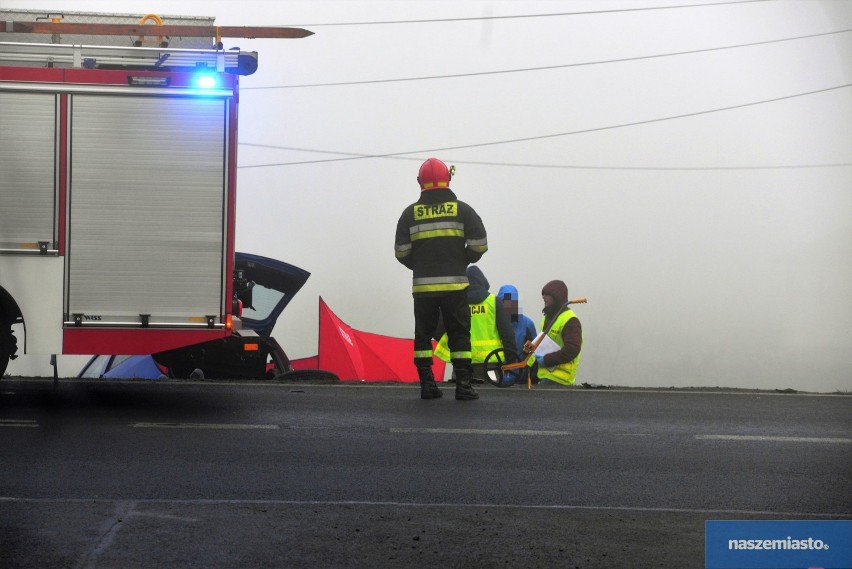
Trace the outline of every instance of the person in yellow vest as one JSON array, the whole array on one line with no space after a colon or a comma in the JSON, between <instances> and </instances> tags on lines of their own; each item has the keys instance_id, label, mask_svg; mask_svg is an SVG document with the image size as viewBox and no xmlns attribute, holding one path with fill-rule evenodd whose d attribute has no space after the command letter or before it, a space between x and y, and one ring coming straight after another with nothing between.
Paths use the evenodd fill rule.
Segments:
<instances>
[{"instance_id":1,"label":"person in yellow vest","mask_svg":"<svg viewBox=\"0 0 852 569\"><path fill-rule=\"evenodd\" d=\"M543 286L542 295L544 306L541 328L559 349L537 356L539 384L554 383L564 385L574 385L581 356L583 337L581 324L575 313L569 308L567 284L560 280L553 280Z\"/></svg>"},{"instance_id":2,"label":"person in yellow vest","mask_svg":"<svg viewBox=\"0 0 852 569\"><path fill-rule=\"evenodd\" d=\"M490 284L484 274L478 266L472 265L465 269L469 284L467 291L467 298L470 310L471 359L473 371L473 379L475 383L481 383L486 379L484 362L488 354L495 349L504 348L506 361L513 362L517 360L517 352L512 325L508 315L494 294L489 291ZM443 331L442 322L440 322L435 336L440 338L434 354L444 361L451 361L447 335Z\"/></svg>"}]
</instances>

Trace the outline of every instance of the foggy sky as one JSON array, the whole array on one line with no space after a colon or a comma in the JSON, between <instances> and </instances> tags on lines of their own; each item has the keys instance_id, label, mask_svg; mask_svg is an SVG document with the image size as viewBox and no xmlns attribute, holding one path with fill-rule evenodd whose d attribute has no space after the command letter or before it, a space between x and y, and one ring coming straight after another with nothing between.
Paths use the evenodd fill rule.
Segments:
<instances>
[{"instance_id":1,"label":"foggy sky","mask_svg":"<svg viewBox=\"0 0 852 569\"><path fill-rule=\"evenodd\" d=\"M283 259L313 273L273 333L292 359L316 354L319 295L350 326L379 334L413 337L410 273L393 256L394 225L404 207L418 198L416 175L420 162L432 155L458 167L452 189L479 212L488 231L490 249L479 264L495 291L508 282L520 288L522 310L539 324L542 285L553 278L567 281L570 296L587 296L590 303L575 308L586 335L578 382L631 386L714 386L822 391L852 390L852 378L846 358L852 334L852 36L852 25L852 3L841 0L771 1L684 8L652 9L705 3L663 0L562 1L286 1L115 1L108 3L109 11L214 16L220 25L289 25L310 28L316 35L300 40L227 40L226 46L259 51L259 72L241 80L237 250ZM93 0L71 2L0 0L1 7L104 11L104 3ZM534 19L501 17L551 13ZM12 362L10 374L28 364Z\"/></svg>"}]
</instances>

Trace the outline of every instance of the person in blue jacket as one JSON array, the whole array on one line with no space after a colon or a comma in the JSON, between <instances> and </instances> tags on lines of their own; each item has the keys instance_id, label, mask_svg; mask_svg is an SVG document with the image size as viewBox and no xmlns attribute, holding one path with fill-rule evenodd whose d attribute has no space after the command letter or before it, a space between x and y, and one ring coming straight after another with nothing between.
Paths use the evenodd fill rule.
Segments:
<instances>
[{"instance_id":1,"label":"person in blue jacket","mask_svg":"<svg viewBox=\"0 0 852 569\"><path fill-rule=\"evenodd\" d=\"M496 297L502 302L505 313L509 316L515 336L515 342L519 355L524 345L528 341L533 341L537 335L536 327L532 319L522 313L519 308L519 296L517 288L514 285L508 284L501 286ZM537 383L537 378L535 374L535 370L531 369L533 383Z\"/></svg>"}]
</instances>

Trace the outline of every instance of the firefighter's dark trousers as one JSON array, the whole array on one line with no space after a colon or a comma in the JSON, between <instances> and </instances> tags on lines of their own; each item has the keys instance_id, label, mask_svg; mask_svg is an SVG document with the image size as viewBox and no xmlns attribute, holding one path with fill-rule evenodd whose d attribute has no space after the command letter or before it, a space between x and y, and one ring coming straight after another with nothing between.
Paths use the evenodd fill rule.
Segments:
<instances>
[{"instance_id":1,"label":"firefighter's dark trousers","mask_svg":"<svg viewBox=\"0 0 852 569\"><path fill-rule=\"evenodd\" d=\"M440 296L414 296L415 333L414 344L414 362L417 367L432 367L432 342L440 316L443 320L448 336L448 343L454 368L469 368L471 361L470 322L470 310L465 289L446 293Z\"/></svg>"}]
</instances>

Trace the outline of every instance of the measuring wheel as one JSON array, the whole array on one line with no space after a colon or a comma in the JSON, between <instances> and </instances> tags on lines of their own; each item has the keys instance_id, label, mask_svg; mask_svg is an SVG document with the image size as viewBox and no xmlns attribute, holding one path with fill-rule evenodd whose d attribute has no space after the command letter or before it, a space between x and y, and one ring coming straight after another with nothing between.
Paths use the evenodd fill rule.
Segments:
<instances>
[{"instance_id":1,"label":"measuring wheel","mask_svg":"<svg viewBox=\"0 0 852 569\"><path fill-rule=\"evenodd\" d=\"M526 368L515 370L503 371L502 366L506 364L505 352L503 348L499 348L490 352L486 357L484 364L487 378L490 383L498 387L509 387L525 379Z\"/></svg>"}]
</instances>

